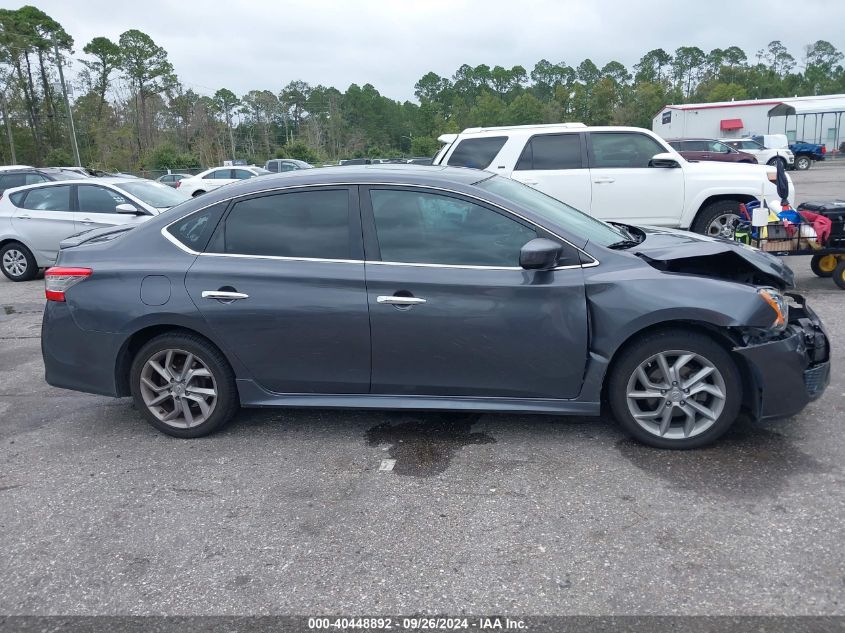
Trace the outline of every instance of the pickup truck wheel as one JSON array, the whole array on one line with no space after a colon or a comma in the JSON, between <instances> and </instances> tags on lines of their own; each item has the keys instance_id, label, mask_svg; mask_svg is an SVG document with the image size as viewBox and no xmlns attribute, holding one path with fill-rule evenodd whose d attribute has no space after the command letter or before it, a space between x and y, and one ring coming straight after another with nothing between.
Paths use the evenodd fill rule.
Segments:
<instances>
[{"instance_id":1,"label":"pickup truck wheel","mask_svg":"<svg viewBox=\"0 0 845 633\"><path fill-rule=\"evenodd\" d=\"M626 432L641 442L658 448L679 449L697 448L710 444L727 431L734 422L739 412L742 394L740 376L734 361L725 349L706 335L688 330L654 332L644 336L625 350L615 362L608 386L609 403L614 416Z\"/></svg>"},{"instance_id":2,"label":"pickup truck wheel","mask_svg":"<svg viewBox=\"0 0 845 633\"><path fill-rule=\"evenodd\" d=\"M795 159L795 169L800 170L808 170L811 165L811 161L809 157L804 156L800 156Z\"/></svg>"},{"instance_id":3,"label":"pickup truck wheel","mask_svg":"<svg viewBox=\"0 0 845 633\"><path fill-rule=\"evenodd\" d=\"M823 278L830 278L833 274L838 262L836 255L819 255L817 254L812 257L810 264L812 272L817 276Z\"/></svg>"},{"instance_id":4,"label":"pickup truck wheel","mask_svg":"<svg viewBox=\"0 0 845 633\"><path fill-rule=\"evenodd\" d=\"M740 202L735 200L720 200L705 206L699 213L691 227L693 232L714 237L721 237L733 240L736 227L741 219L739 207Z\"/></svg>"}]
</instances>

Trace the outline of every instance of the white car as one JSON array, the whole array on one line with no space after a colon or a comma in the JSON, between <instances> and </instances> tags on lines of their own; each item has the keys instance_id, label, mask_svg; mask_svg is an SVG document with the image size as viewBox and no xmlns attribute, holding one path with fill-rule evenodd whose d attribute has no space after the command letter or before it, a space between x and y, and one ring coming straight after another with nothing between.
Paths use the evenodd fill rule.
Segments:
<instances>
[{"instance_id":1,"label":"white car","mask_svg":"<svg viewBox=\"0 0 845 633\"><path fill-rule=\"evenodd\" d=\"M748 138L740 139L720 139L720 141L737 150L754 155L759 164L764 164L772 166L776 166L776 161L781 160L784 164L784 168L789 169L793 169L795 158L793 152L785 147L781 148L767 147L761 143L754 139Z\"/></svg>"},{"instance_id":2,"label":"white car","mask_svg":"<svg viewBox=\"0 0 845 633\"><path fill-rule=\"evenodd\" d=\"M580 210L607 221L688 229L712 236L732 237L734 226L740 217L739 205L764 196L774 204L779 201L774 183L776 169L762 165L687 161L662 139L649 130L629 127L588 127L580 123L468 129L459 134L445 134L438 139L445 144L434 158L431 164L470 167L482 169L525 183ZM789 201L794 202L794 190L789 179Z\"/></svg>"},{"instance_id":3,"label":"white car","mask_svg":"<svg viewBox=\"0 0 845 633\"><path fill-rule=\"evenodd\" d=\"M55 263L61 241L69 236L96 228L141 222L189 198L168 186L142 179L100 178L58 181L7 189L0 199L0 266L4 275L12 281L26 281L34 278L39 270Z\"/></svg>"},{"instance_id":4,"label":"white car","mask_svg":"<svg viewBox=\"0 0 845 633\"><path fill-rule=\"evenodd\" d=\"M176 188L189 196L197 196L227 184L271 173L267 170L257 166L231 166L211 168L194 176L182 179L176 184Z\"/></svg>"}]
</instances>

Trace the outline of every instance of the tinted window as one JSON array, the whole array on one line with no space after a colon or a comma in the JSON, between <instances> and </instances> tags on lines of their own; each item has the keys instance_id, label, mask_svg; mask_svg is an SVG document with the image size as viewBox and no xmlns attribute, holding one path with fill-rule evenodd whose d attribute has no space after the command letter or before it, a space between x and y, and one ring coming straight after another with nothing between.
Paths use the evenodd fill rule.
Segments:
<instances>
[{"instance_id":1,"label":"tinted window","mask_svg":"<svg viewBox=\"0 0 845 633\"><path fill-rule=\"evenodd\" d=\"M665 151L663 147L653 139L643 134L632 132L620 132L616 133L590 133L593 155L592 166L596 168L646 168L654 155Z\"/></svg>"},{"instance_id":2,"label":"tinted window","mask_svg":"<svg viewBox=\"0 0 845 633\"><path fill-rule=\"evenodd\" d=\"M671 147L677 151L685 151L685 147L683 142L677 141L670 141L669 144Z\"/></svg>"},{"instance_id":3,"label":"tinted window","mask_svg":"<svg viewBox=\"0 0 845 633\"><path fill-rule=\"evenodd\" d=\"M730 148L726 145L718 141L707 141L707 147L708 151L719 153L730 153Z\"/></svg>"},{"instance_id":4,"label":"tinted window","mask_svg":"<svg viewBox=\"0 0 845 633\"><path fill-rule=\"evenodd\" d=\"M553 170L581 168L582 164L580 134L564 134L562 135L542 135L533 137L526 146L516 168L518 170Z\"/></svg>"},{"instance_id":5,"label":"tinted window","mask_svg":"<svg viewBox=\"0 0 845 633\"><path fill-rule=\"evenodd\" d=\"M292 171L297 169L297 166L295 164L284 162L285 163L281 163L280 170L282 172Z\"/></svg>"},{"instance_id":6,"label":"tinted window","mask_svg":"<svg viewBox=\"0 0 845 633\"><path fill-rule=\"evenodd\" d=\"M325 190L277 194L249 199L236 203L226 218L220 250L227 253L253 255L337 259L350 259L349 203L347 190Z\"/></svg>"},{"instance_id":7,"label":"tinted window","mask_svg":"<svg viewBox=\"0 0 845 633\"><path fill-rule=\"evenodd\" d=\"M371 190L371 200L382 261L460 265L505 266L514 267L519 265L520 247L537 236L535 231L499 213L470 202L442 195L411 191Z\"/></svg>"},{"instance_id":8,"label":"tinted window","mask_svg":"<svg viewBox=\"0 0 845 633\"><path fill-rule=\"evenodd\" d=\"M12 174L0 175L0 190L26 185L26 175L19 173L17 174Z\"/></svg>"},{"instance_id":9,"label":"tinted window","mask_svg":"<svg viewBox=\"0 0 845 633\"><path fill-rule=\"evenodd\" d=\"M231 179L231 169L220 169L212 172L203 177L203 179Z\"/></svg>"},{"instance_id":10,"label":"tinted window","mask_svg":"<svg viewBox=\"0 0 845 633\"><path fill-rule=\"evenodd\" d=\"M708 144L704 141L686 141L683 143L684 151L708 151Z\"/></svg>"},{"instance_id":11,"label":"tinted window","mask_svg":"<svg viewBox=\"0 0 845 633\"><path fill-rule=\"evenodd\" d=\"M80 185L77 191L79 211L85 213L116 213L115 207L119 204L133 204L127 199L118 193L104 187L89 185Z\"/></svg>"},{"instance_id":12,"label":"tinted window","mask_svg":"<svg viewBox=\"0 0 845 633\"><path fill-rule=\"evenodd\" d=\"M19 192L10 194L9 198L14 205L20 207L22 206L23 199L26 193L25 191L23 192Z\"/></svg>"},{"instance_id":13,"label":"tinted window","mask_svg":"<svg viewBox=\"0 0 845 633\"><path fill-rule=\"evenodd\" d=\"M486 169L491 163L507 140L507 137L486 137L488 138L465 139L460 142L448 160L448 165L452 166L469 167L479 169Z\"/></svg>"},{"instance_id":14,"label":"tinted window","mask_svg":"<svg viewBox=\"0 0 845 633\"><path fill-rule=\"evenodd\" d=\"M68 184L63 186L47 186L35 189L29 191L23 203L23 207L27 209L51 211L70 211L70 194L71 188Z\"/></svg>"},{"instance_id":15,"label":"tinted window","mask_svg":"<svg viewBox=\"0 0 845 633\"><path fill-rule=\"evenodd\" d=\"M277 161L268 161L265 167L267 169L272 172L278 172L279 170L279 162Z\"/></svg>"},{"instance_id":16,"label":"tinted window","mask_svg":"<svg viewBox=\"0 0 845 633\"><path fill-rule=\"evenodd\" d=\"M39 174L34 173L32 174L25 174L25 184L29 185L30 184L38 184L49 180L43 176Z\"/></svg>"},{"instance_id":17,"label":"tinted window","mask_svg":"<svg viewBox=\"0 0 845 633\"><path fill-rule=\"evenodd\" d=\"M233 177L237 179L248 179L253 177L256 175L251 172L247 170L239 169L233 169Z\"/></svg>"},{"instance_id":18,"label":"tinted window","mask_svg":"<svg viewBox=\"0 0 845 633\"><path fill-rule=\"evenodd\" d=\"M228 203L223 202L215 205L197 213L192 214L173 224L167 229L170 234L186 246L195 251L201 251L205 249L209 239Z\"/></svg>"}]
</instances>

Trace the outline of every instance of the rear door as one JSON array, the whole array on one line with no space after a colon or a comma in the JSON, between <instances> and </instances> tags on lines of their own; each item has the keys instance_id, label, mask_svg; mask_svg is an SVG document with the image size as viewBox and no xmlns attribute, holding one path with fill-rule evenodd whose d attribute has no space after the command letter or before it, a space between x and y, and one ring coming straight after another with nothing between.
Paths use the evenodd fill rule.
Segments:
<instances>
[{"instance_id":1,"label":"rear door","mask_svg":"<svg viewBox=\"0 0 845 633\"><path fill-rule=\"evenodd\" d=\"M111 226L115 226L138 221L140 216L136 215L117 213L116 206L120 204L130 204L138 209L138 205L119 193L109 188L98 185L75 185L77 204L75 214L76 225L82 230L92 229Z\"/></svg>"},{"instance_id":2,"label":"rear door","mask_svg":"<svg viewBox=\"0 0 845 633\"><path fill-rule=\"evenodd\" d=\"M337 186L258 194L233 201L204 252L195 261L185 279L190 296L229 353L238 357L261 387L271 392L343 394L368 392L370 376L370 330L365 286L360 216L357 205L357 188Z\"/></svg>"},{"instance_id":3,"label":"rear door","mask_svg":"<svg viewBox=\"0 0 845 633\"><path fill-rule=\"evenodd\" d=\"M580 133L537 134L528 140L511 174L511 178L533 187L582 211L589 212L591 201L591 191L590 172L587 164L585 135Z\"/></svg>"},{"instance_id":4,"label":"rear door","mask_svg":"<svg viewBox=\"0 0 845 633\"><path fill-rule=\"evenodd\" d=\"M589 132L588 145L592 197L590 211L592 215L604 220L663 226L678 226L684 209L685 182L683 168L649 167L649 162L654 155L667 150L649 135L632 131Z\"/></svg>"},{"instance_id":5,"label":"rear door","mask_svg":"<svg viewBox=\"0 0 845 633\"><path fill-rule=\"evenodd\" d=\"M21 208L16 208L12 220L12 225L25 244L34 250L39 263L46 261L52 262L56 259L60 241L77 232L72 208L71 185L45 185L28 191L23 199Z\"/></svg>"},{"instance_id":6,"label":"rear door","mask_svg":"<svg viewBox=\"0 0 845 633\"><path fill-rule=\"evenodd\" d=\"M587 355L587 323L582 269L578 267L549 271L527 271L518 266L520 247L538 235L536 227L509 214L456 194L396 186L361 188L367 258L367 284L372 340L372 393L386 395L404 394L413 395L572 399L579 393Z\"/></svg>"}]
</instances>

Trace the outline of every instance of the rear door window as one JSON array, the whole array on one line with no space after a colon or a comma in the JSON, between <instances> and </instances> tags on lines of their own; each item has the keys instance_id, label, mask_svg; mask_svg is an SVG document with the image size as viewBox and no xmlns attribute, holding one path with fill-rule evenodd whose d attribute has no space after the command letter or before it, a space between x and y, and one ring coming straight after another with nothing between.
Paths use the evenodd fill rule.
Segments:
<instances>
[{"instance_id":1,"label":"rear door window","mask_svg":"<svg viewBox=\"0 0 845 633\"><path fill-rule=\"evenodd\" d=\"M347 189L326 190L283 193L251 198L235 203L212 241L209 250L231 254L302 258L335 259L350 259L352 239L352 231L350 227L350 214L349 193Z\"/></svg>"},{"instance_id":2,"label":"rear door window","mask_svg":"<svg viewBox=\"0 0 845 633\"><path fill-rule=\"evenodd\" d=\"M47 186L40 188L29 190L23 202L23 208L32 210L55 211L71 211L70 196L71 189L70 185L62 185L60 186Z\"/></svg>"},{"instance_id":3,"label":"rear door window","mask_svg":"<svg viewBox=\"0 0 845 633\"><path fill-rule=\"evenodd\" d=\"M554 170L577 169L583 166L580 134L535 135L526 145L515 169L520 170Z\"/></svg>"},{"instance_id":4,"label":"rear door window","mask_svg":"<svg viewBox=\"0 0 845 633\"><path fill-rule=\"evenodd\" d=\"M487 169L506 142L508 137L502 136L500 137L492 137L465 139L461 141L451 155L447 163L450 166L467 167L478 169Z\"/></svg>"}]
</instances>

